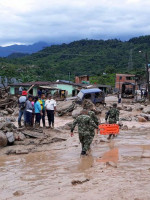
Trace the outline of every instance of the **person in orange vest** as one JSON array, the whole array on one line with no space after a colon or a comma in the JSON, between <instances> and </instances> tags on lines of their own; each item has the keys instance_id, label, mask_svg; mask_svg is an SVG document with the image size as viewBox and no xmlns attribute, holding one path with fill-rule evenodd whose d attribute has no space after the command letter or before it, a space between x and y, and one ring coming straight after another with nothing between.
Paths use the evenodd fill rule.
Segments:
<instances>
[{"instance_id":1,"label":"person in orange vest","mask_svg":"<svg viewBox=\"0 0 150 200\"><path fill-rule=\"evenodd\" d=\"M119 120L119 110L117 109L117 105L118 104L114 103L112 108L110 108L110 110L106 113L105 120L107 124L107 120L109 119L109 124L116 124ZM110 134L108 138L109 139L111 139L112 135L114 137L116 136L114 134Z\"/></svg>"}]
</instances>

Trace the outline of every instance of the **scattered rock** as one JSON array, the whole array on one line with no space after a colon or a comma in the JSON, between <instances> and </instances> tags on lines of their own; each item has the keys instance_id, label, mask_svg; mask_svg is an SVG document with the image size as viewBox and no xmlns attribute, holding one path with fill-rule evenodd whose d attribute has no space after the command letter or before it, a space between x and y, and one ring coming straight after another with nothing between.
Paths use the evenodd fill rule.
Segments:
<instances>
[{"instance_id":1,"label":"scattered rock","mask_svg":"<svg viewBox=\"0 0 150 200\"><path fill-rule=\"evenodd\" d=\"M109 161L110 162L106 162L106 166L110 166L116 168L117 168L117 164L113 162Z\"/></svg>"},{"instance_id":2,"label":"scattered rock","mask_svg":"<svg viewBox=\"0 0 150 200\"><path fill-rule=\"evenodd\" d=\"M20 196L24 195L24 192L20 191L17 191L12 194L15 196Z\"/></svg>"},{"instance_id":3,"label":"scattered rock","mask_svg":"<svg viewBox=\"0 0 150 200\"><path fill-rule=\"evenodd\" d=\"M147 121L144 117L138 116L138 122L147 122Z\"/></svg>"},{"instance_id":4,"label":"scattered rock","mask_svg":"<svg viewBox=\"0 0 150 200\"><path fill-rule=\"evenodd\" d=\"M132 118L130 117L122 117L121 116L120 121L132 121Z\"/></svg>"},{"instance_id":5,"label":"scattered rock","mask_svg":"<svg viewBox=\"0 0 150 200\"><path fill-rule=\"evenodd\" d=\"M146 114L142 113L140 115L146 119L148 121L150 121L150 114Z\"/></svg>"},{"instance_id":6,"label":"scattered rock","mask_svg":"<svg viewBox=\"0 0 150 200\"><path fill-rule=\"evenodd\" d=\"M0 132L0 147L4 147L7 146L7 138L5 134L1 131Z\"/></svg>"},{"instance_id":7,"label":"scattered rock","mask_svg":"<svg viewBox=\"0 0 150 200\"><path fill-rule=\"evenodd\" d=\"M13 132L7 132L6 135L8 142L9 145L12 145L13 144L15 140Z\"/></svg>"},{"instance_id":8,"label":"scattered rock","mask_svg":"<svg viewBox=\"0 0 150 200\"><path fill-rule=\"evenodd\" d=\"M19 154L28 154L30 152L27 150L16 150L16 152L14 153Z\"/></svg>"},{"instance_id":9,"label":"scattered rock","mask_svg":"<svg viewBox=\"0 0 150 200\"><path fill-rule=\"evenodd\" d=\"M124 110L130 112L132 111L132 107L125 107Z\"/></svg>"},{"instance_id":10,"label":"scattered rock","mask_svg":"<svg viewBox=\"0 0 150 200\"><path fill-rule=\"evenodd\" d=\"M148 114L150 114L150 106L148 106L143 109L143 113Z\"/></svg>"},{"instance_id":11,"label":"scattered rock","mask_svg":"<svg viewBox=\"0 0 150 200\"><path fill-rule=\"evenodd\" d=\"M18 140L22 141L26 139L25 135L23 133L19 133L18 136Z\"/></svg>"},{"instance_id":12,"label":"scattered rock","mask_svg":"<svg viewBox=\"0 0 150 200\"><path fill-rule=\"evenodd\" d=\"M138 103L139 104L135 104L134 108L136 111L140 111L143 110L143 106L142 105Z\"/></svg>"},{"instance_id":13,"label":"scattered rock","mask_svg":"<svg viewBox=\"0 0 150 200\"><path fill-rule=\"evenodd\" d=\"M124 127L123 125L121 129L124 130L128 130L128 126L126 125L124 125Z\"/></svg>"},{"instance_id":14,"label":"scattered rock","mask_svg":"<svg viewBox=\"0 0 150 200\"><path fill-rule=\"evenodd\" d=\"M82 181L77 180L73 180L72 183L71 181L72 185L75 185L82 184L91 180L88 179L86 179Z\"/></svg>"}]
</instances>

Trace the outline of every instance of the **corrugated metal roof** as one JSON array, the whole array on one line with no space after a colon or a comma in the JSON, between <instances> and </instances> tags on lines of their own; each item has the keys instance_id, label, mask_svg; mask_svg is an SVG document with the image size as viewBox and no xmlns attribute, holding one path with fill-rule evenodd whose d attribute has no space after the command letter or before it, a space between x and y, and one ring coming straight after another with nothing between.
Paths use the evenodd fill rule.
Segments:
<instances>
[{"instance_id":1,"label":"corrugated metal roof","mask_svg":"<svg viewBox=\"0 0 150 200\"><path fill-rule=\"evenodd\" d=\"M85 94L88 93L92 93L99 92L103 91L98 88L93 88L91 89L82 89L81 92Z\"/></svg>"}]
</instances>

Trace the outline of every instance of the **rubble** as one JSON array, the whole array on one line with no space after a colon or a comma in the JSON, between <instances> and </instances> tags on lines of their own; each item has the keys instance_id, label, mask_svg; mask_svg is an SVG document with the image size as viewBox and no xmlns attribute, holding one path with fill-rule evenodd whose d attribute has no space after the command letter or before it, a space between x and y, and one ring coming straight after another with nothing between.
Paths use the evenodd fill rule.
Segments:
<instances>
[{"instance_id":1,"label":"rubble","mask_svg":"<svg viewBox=\"0 0 150 200\"><path fill-rule=\"evenodd\" d=\"M4 147L7 146L7 138L5 134L1 131L0 132L0 147Z\"/></svg>"},{"instance_id":2,"label":"rubble","mask_svg":"<svg viewBox=\"0 0 150 200\"><path fill-rule=\"evenodd\" d=\"M141 122L147 122L147 121L144 117L140 116L138 116L138 121Z\"/></svg>"},{"instance_id":3,"label":"rubble","mask_svg":"<svg viewBox=\"0 0 150 200\"><path fill-rule=\"evenodd\" d=\"M83 109L85 109L95 111L96 110L96 106L92 103L92 101L88 99L84 99L83 103L82 104Z\"/></svg>"},{"instance_id":4,"label":"rubble","mask_svg":"<svg viewBox=\"0 0 150 200\"><path fill-rule=\"evenodd\" d=\"M129 116L125 117L121 117L120 120L121 121L132 121L132 118Z\"/></svg>"},{"instance_id":5,"label":"rubble","mask_svg":"<svg viewBox=\"0 0 150 200\"><path fill-rule=\"evenodd\" d=\"M143 117L148 121L150 121L150 114L147 114L141 113L140 116Z\"/></svg>"},{"instance_id":6,"label":"rubble","mask_svg":"<svg viewBox=\"0 0 150 200\"><path fill-rule=\"evenodd\" d=\"M143 109L143 113L148 114L150 114L150 106L148 106Z\"/></svg>"},{"instance_id":7,"label":"rubble","mask_svg":"<svg viewBox=\"0 0 150 200\"><path fill-rule=\"evenodd\" d=\"M71 101L66 101L59 103L57 107L57 112L59 116L62 116L66 114L71 113L74 109L76 105L75 102Z\"/></svg>"}]
</instances>

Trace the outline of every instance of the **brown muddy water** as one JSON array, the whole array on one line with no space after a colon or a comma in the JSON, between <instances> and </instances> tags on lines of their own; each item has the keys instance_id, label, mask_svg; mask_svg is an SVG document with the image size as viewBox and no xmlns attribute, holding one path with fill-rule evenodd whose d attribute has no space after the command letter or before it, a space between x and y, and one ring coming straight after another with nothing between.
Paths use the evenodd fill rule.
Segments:
<instances>
[{"instance_id":1,"label":"brown muddy water","mask_svg":"<svg viewBox=\"0 0 150 200\"><path fill-rule=\"evenodd\" d=\"M92 150L89 156L81 158L80 153L81 148L79 143L77 134L72 138L68 136L68 140L64 142L53 145L52 146L50 151L33 153L27 155L7 156L0 156L0 200L12 200L16 199L21 200L30 200L34 199L39 200L75 200L79 199L86 200L119 200L123 199L128 200L150 200L150 134L148 130L146 131L142 131L124 131L116 138L110 142L103 142L99 140L107 141L105 137L101 137L100 135L96 135L92 145ZM72 181L79 181L80 184L72 185Z\"/></svg>"}]
</instances>

